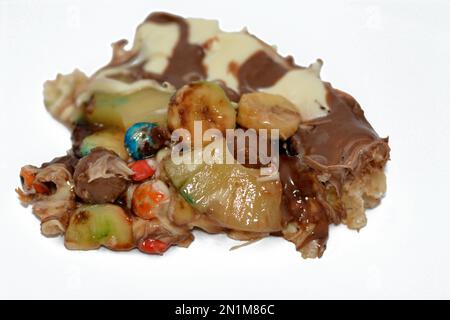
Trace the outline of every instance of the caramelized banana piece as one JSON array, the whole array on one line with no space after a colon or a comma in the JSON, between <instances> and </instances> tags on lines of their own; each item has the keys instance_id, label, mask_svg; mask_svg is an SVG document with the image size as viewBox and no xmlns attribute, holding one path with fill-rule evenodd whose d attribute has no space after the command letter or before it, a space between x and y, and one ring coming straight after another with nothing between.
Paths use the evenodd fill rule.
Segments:
<instances>
[{"instance_id":1,"label":"caramelized banana piece","mask_svg":"<svg viewBox=\"0 0 450 320\"><path fill-rule=\"evenodd\" d=\"M287 99L279 95L271 94L260 92L256 92L252 93L244 94L239 101L238 110L237 123L243 127L249 129L279 129L280 137L285 140L293 135L297 130L301 120L300 114L298 112L296 107Z\"/></svg>"},{"instance_id":2,"label":"caramelized banana piece","mask_svg":"<svg viewBox=\"0 0 450 320\"><path fill-rule=\"evenodd\" d=\"M201 121L203 131L213 128L217 129L224 133L226 129L231 129L235 127L236 121L236 112L224 91L219 85L211 82L197 82L186 85L179 90L172 99L169 105L168 116L168 128L172 131L179 128L186 128L191 134L192 138L194 134L194 121Z\"/></svg>"}]
</instances>

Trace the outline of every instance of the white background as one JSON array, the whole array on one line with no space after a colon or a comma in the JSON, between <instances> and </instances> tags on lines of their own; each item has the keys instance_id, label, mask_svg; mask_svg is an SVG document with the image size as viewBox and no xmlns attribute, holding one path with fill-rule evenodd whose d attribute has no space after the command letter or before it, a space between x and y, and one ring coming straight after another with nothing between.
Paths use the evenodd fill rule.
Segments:
<instances>
[{"instance_id":1,"label":"white background","mask_svg":"<svg viewBox=\"0 0 450 320\"><path fill-rule=\"evenodd\" d=\"M0 110L1 114L0 199L0 298L269 298L450 298L450 171L450 1L330 1L314 4L297 1L126 1L0 1ZM358 233L341 226L332 228L327 250L321 260L303 260L291 244L281 239L268 239L232 252L227 250L236 243L222 235L214 236L197 233L196 240L189 249L175 248L162 257L147 256L136 252L116 253L105 250L86 252L69 251L64 248L62 238L48 239L40 235L38 220L19 204L13 189L19 184L19 168L26 163L39 164L65 152L70 146L69 133L45 112L42 101L42 83L59 72L68 73L77 67L89 74L109 61L111 52L109 44L123 37L132 40L135 28L149 13L156 10L163 10L187 16L219 19L224 30L239 30L244 26L270 44L277 44L283 54L292 53L299 64L307 65L317 58L324 59L323 79L354 95L362 105L370 122L383 137L389 135L392 152L388 170L388 193L381 206L368 212L368 226Z\"/></svg>"}]
</instances>

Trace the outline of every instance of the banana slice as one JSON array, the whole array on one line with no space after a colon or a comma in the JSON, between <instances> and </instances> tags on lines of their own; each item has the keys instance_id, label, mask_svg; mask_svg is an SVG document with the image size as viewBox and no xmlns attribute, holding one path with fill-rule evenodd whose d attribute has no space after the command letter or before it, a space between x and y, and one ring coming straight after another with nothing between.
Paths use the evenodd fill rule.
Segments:
<instances>
[{"instance_id":1,"label":"banana slice","mask_svg":"<svg viewBox=\"0 0 450 320\"><path fill-rule=\"evenodd\" d=\"M280 138L285 140L293 135L297 130L301 120L300 114L295 106L287 99L279 95L271 94L260 92L256 92L252 93L244 94L241 98L238 105L238 110L237 123L241 126L248 129L279 129Z\"/></svg>"},{"instance_id":2,"label":"banana slice","mask_svg":"<svg viewBox=\"0 0 450 320\"><path fill-rule=\"evenodd\" d=\"M194 137L194 121L202 121L202 128L203 132L212 128L220 130L224 135L226 129L231 129L235 128L236 122L236 113L230 101L221 87L215 83L209 82L196 82L184 86L176 92L175 96L171 100L168 111L168 128L172 131L179 128L187 129L191 134L192 141Z\"/></svg>"}]
</instances>

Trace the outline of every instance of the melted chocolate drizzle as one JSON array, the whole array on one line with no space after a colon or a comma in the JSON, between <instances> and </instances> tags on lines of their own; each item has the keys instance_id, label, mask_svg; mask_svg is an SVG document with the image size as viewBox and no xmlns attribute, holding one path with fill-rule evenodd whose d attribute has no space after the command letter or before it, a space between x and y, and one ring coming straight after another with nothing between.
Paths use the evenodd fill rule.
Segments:
<instances>
[{"instance_id":1,"label":"melted chocolate drizzle","mask_svg":"<svg viewBox=\"0 0 450 320\"><path fill-rule=\"evenodd\" d=\"M177 88L179 88L185 84L191 82L201 80L206 78L206 70L203 64L204 55L204 49L199 45L191 44L188 42L189 36L189 27L185 19L175 15L157 12L158 13L153 13L145 20L148 22L152 22L160 24L174 23L178 25L180 36L170 58L168 65L162 75L152 74L152 75L155 80L163 82L164 81L169 82Z\"/></svg>"},{"instance_id":2,"label":"melted chocolate drizzle","mask_svg":"<svg viewBox=\"0 0 450 320\"><path fill-rule=\"evenodd\" d=\"M339 220L333 221L332 210L324 198L326 195L326 189L317 178L316 173L304 163L300 157L283 155L280 158L280 178L283 188L282 204L289 217L287 222L295 221L301 226L302 230L306 230L308 225L314 226L311 232L301 243L295 244L300 248L309 242L315 240L318 242L319 252L320 257L325 249L328 236L329 224L333 222L337 224Z\"/></svg>"},{"instance_id":3,"label":"melted chocolate drizzle","mask_svg":"<svg viewBox=\"0 0 450 320\"><path fill-rule=\"evenodd\" d=\"M180 36L169 60L168 65L162 74L147 72L143 69L144 63L139 64L130 68L133 79L151 79L161 82L168 82L175 86L177 89L188 83L207 79L207 72L206 68L203 64L203 60L205 56L205 47L189 43L189 26L184 18L174 15L162 12L156 12L148 16L145 22L151 22L161 24L173 23L177 24L180 32ZM260 50L254 54L240 66L231 64L230 71L235 75L238 80L239 86L239 92L234 91L221 82L227 94L232 101L237 101L242 94L256 91L259 89L272 86L290 70L299 67L294 65L292 57L289 56L284 59L285 64L281 64L273 59L266 51Z\"/></svg>"},{"instance_id":4,"label":"melted chocolate drizzle","mask_svg":"<svg viewBox=\"0 0 450 320\"><path fill-rule=\"evenodd\" d=\"M289 71L289 68L275 61L265 52L261 50L252 55L248 60L241 65L238 71L238 76L239 90L241 94L256 91L261 88L271 87Z\"/></svg>"}]
</instances>

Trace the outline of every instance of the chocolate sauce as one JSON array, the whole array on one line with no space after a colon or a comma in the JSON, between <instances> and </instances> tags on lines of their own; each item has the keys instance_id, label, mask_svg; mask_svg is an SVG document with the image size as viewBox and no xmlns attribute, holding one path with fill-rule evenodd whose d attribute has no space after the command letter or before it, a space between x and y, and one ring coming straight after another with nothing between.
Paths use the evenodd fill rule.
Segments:
<instances>
[{"instance_id":1,"label":"chocolate sauce","mask_svg":"<svg viewBox=\"0 0 450 320\"><path fill-rule=\"evenodd\" d=\"M177 43L170 57L168 65L162 74L146 72L143 67L145 63L143 63L130 67L130 71L134 79L151 79L161 82L169 82L177 88L194 81L203 80L207 78L207 70L203 64L203 60L205 56L205 46L198 45L189 43L189 26L184 18L170 14L161 12L157 12L152 14L144 21L161 24L174 23L178 26L180 35ZM292 56L287 57L284 64L277 62L264 51L260 50L254 54L240 66L233 62L229 66L230 71L238 79L239 85L239 93L225 86L227 94L232 101L237 101L241 94L255 91L259 89L272 86L292 68L299 68L294 65Z\"/></svg>"},{"instance_id":2,"label":"chocolate sauce","mask_svg":"<svg viewBox=\"0 0 450 320\"><path fill-rule=\"evenodd\" d=\"M203 64L203 59L205 55L203 47L199 45L191 44L188 42L189 36L189 27L185 19L175 15L157 12L158 13L152 13L145 21L161 24L175 23L178 26L180 35L177 43L172 53L167 67L161 75L155 74L150 74L155 80L163 82L166 81L179 88L185 84L191 82L201 80L206 78L206 70Z\"/></svg>"},{"instance_id":3,"label":"chocolate sauce","mask_svg":"<svg viewBox=\"0 0 450 320\"><path fill-rule=\"evenodd\" d=\"M111 60L107 66L105 67L112 67L127 63L136 57L137 53L135 52L125 50L124 47L128 44L128 40L122 39L112 44L113 52Z\"/></svg>"},{"instance_id":4,"label":"chocolate sauce","mask_svg":"<svg viewBox=\"0 0 450 320\"><path fill-rule=\"evenodd\" d=\"M389 148L386 139L381 139L373 129L366 119L360 106L353 97L326 84L327 94L327 102L330 107L330 112L327 116L307 122L302 124L294 137L289 142L290 151L298 156L281 155L280 160L280 176L283 187L283 205L285 209L298 223L304 231L308 224L314 224L314 230L302 244L295 244L300 248L312 240L317 240L320 246L319 256L324 248L328 235L328 224L333 223L339 223L345 216L345 210L341 201L342 187L348 175L357 176L361 170L374 165L383 166L389 155ZM382 156L376 164L371 163L374 152ZM329 175L328 181L319 181L318 177L325 174Z\"/></svg>"},{"instance_id":5,"label":"chocolate sauce","mask_svg":"<svg viewBox=\"0 0 450 320\"><path fill-rule=\"evenodd\" d=\"M224 81L220 80L215 80L214 82L218 84L224 91L228 98L232 101L237 103L238 102L240 98L240 94L226 85Z\"/></svg>"},{"instance_id":6,"label":"chocolate sauce","mask_svg":"<svg viewBox=\"0 0 450 320\"><path fill-rule=\"evenodd\" d=\"M280 160L280 178L283 188L282 204L289 215L291 220L297 222L300 227L305 231L308 225L314 226L309 236L301 243L295 243L300 248L311 241L317 240L319 247L319 257L325 249L328 234L329 224L333 222L338 224L338 221L332 221L331 209L326 200L326 187L320 183L314 171L305 164L300 157L293 156L281 155Z\"/></svg>"},{"instance_id":7,"label":"chocolate sauce","mask_svg":"<svg viewBox=\"0 0 450 320\"><path fill-rule=\"evenodd\" d=\"M239 90L241 94L255 91L261 88L271 87L281 78L285 75L289 68L273 60L267 53L261 50L254 54L246 61L241 65L237 73L237 76L239 84Z\"/></svg>"},{"instance_id":8,"label":"chocolate sauce","mask_svg":"<svg viewBox=\"0 0 450 320\"><path fill-rule=\"evenodd\" d=\"M313 168L320 173L329 173L333 178L333 182L339 191L348 173L356 174L363 166L364 154L371 154L373 150L377 150L386 161L388 157L389 149L386 139L381 139L373 129L366 119L363 111L357 101L346 93L332 88L330 84L326 84L327 94L327 102L330 107L330 112L327 116L302 123L296 134L291 140L291 150L303 157L306 164Z\"/></svg>"},{"instance_id":9,"label":"chocolate sauce","mask_svg":"<svg viewBox=\"0 0 450 320\"><path fill-rule=\"evenodd\" d=\"M345 166L350 168L354 168L354 163L357 159L359 150L364 146L376 141L380 141L379 137L364 117L364 113L359 104L351 97L345 94L332 89L330 85L327 85L327 102L330 107L330 113L325 117L313 120L309 122L303 123L299 131L299 135L304 154L314 161L325 166Z\"/></svg>"}]
</instances>

